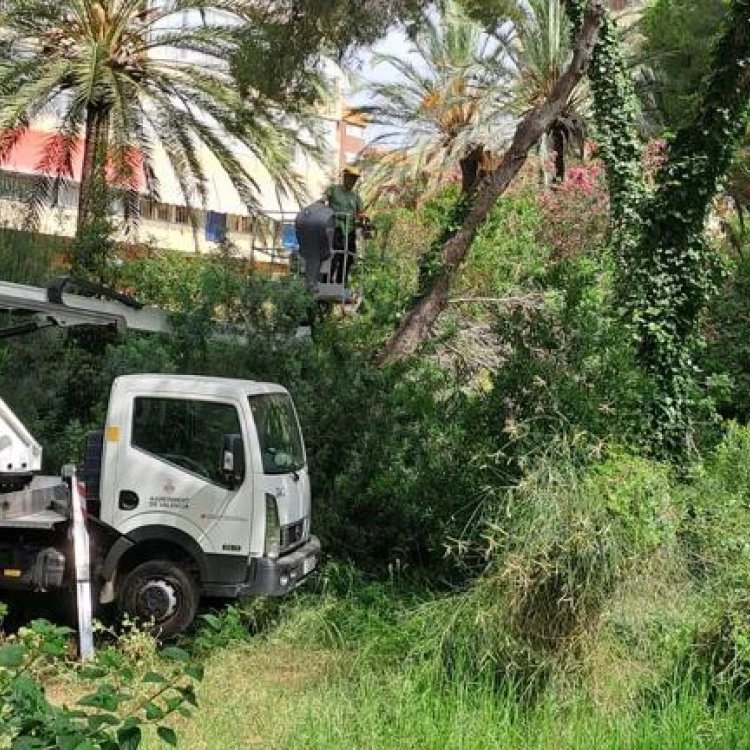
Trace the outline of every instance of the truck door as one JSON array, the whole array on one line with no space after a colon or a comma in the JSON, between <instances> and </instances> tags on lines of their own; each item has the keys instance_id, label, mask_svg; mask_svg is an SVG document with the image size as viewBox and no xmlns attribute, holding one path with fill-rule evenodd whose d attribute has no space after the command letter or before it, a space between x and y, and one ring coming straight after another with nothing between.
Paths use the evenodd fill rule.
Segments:
<instances>
[{"instance_id":1,"label":"truck door","mask_svg":"<svg viewBox=\"0 0 750 750\"><path fill-rule=\"evenodd\" d=\"M248 443L237 406L231 403L167 395L157 396L137 395L133 397L129 425L119 457L114 502L113 526L125 535L142 526L164 526L184 532L196 540L206 554L247 555L249 550L250 524L249 506L252 500L252 477L249 471L241 483L228 480L223 464L225 437L241 435L246 447Z\"/></svg>"}]
</instances>

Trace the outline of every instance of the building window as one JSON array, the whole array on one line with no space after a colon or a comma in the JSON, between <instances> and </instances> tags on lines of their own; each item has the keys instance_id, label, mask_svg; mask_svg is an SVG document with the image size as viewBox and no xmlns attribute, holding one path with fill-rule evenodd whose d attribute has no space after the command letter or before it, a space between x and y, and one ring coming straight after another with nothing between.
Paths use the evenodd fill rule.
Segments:
<instances>
[{"instance_id":1,"label":"building window","mask_svg":"<svg viewBox=\"0 0 750 750\"><path fill-rule=\"evenodd\" d=\"M178 207L169 204L161 203L144 198L141 202L141 217L150 220L169 223L175 221L175 211Z\"/></svg>"},{"instance_id":2,"label":"building window","mask_svg":"<svg viewBox=\"0 0 750 750\"><path fill-rule=\"evenodd\" d=\"M155 220L157 217L157 204L153 201L149 199L145 199L141 201L140 209L141 217L144 219Z\"/></svg>"},{"instance_id":3,"label":"building window","mask_svg":"<svg viewBox=\"0 0 750 750\"><path fill-rule=\"evenodd\" d=\"M230 214L227 218L227 227L229 232L236 233L248 234L252 232L252 218L248 216Z\"/></svg>"},{"instance_id":4,"label":"building window","mask_svg":"<svg viewBox=\"0 0 750 750\"><path fill-rule=\"evenodd\" d=\"M346 123L346 135L352 138L363 140L364 138L364 127L350 123Z\"/></svg>"},{"instance_id":5,"label":"building window","mask_svg":"<svg viewBox=\"0 0 750 750\"><path fill-rule=\"evenodd\" d=\"M188 207L182 206L175 206L175 223L182 224L186 224L190 223L190 211Z\"/></svg>"},{"instance_id":6,"label":"building window","mask_svg":"<svg viewBox=\"0 0 750 750\"><path fill-rule=\"evenodd\" d=\"M157 203L157 217L159 221L166 222L171 222L173 214L173 206L169 204Z\"/></svg>"},{"instance_id":7,"label":"building window","mask_svg":"<svg viewBox=\"0 0 750 750\"><path fill-rule=\"evenodd\" d=\"M213 211L208 211L206 216L205 235L206 239L211 242L222 243L226 241L227 231L227 214Z\"/></svg>"},{"instance_id":8,"label":"building window","mask_svg":"<svg viewBox=\"0 0 750 750\"><path fill-rule=\"evenodd\" d=\"M358 153L354 152L345 152L345 159L347 164L352 164L356 161L358 157Z\"/></svg>"}]
</instances>

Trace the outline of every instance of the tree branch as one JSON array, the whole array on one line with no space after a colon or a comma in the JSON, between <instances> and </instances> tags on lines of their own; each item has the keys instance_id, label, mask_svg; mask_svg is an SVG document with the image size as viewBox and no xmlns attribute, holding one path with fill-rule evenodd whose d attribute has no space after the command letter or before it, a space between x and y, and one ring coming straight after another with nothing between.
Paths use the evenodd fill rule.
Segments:
<instances>
[{"instance_id":1,"label":"tree branch","mask_svg":"<svg viewBox=\"0 0 750 750\"><path fill-rule=\"evenodd\" d=\"M593 53L605 12L602 0L591 0L586 10L569 67L556 83L545 102L529 111L517 127L511 144L498 167L483 178L474 193L474 199L459 231L444 244L441 251L441 267L427 289L379 353L377 359L380 364L412 354L427 336L448 303L450 287L453 276L466 257L477 231L486 220L494 204L508 187L525 162L529 151L562 112L572 92L585 73Z\"/></svg>"}]
</instances>

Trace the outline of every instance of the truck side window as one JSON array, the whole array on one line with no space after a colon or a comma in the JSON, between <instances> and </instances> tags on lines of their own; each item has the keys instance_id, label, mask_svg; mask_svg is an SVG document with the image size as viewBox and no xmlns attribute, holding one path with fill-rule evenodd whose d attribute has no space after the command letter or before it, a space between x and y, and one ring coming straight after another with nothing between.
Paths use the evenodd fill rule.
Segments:
<instances>
[{"instance_id":1,"label":"truck side window","mask_svg":"<svg viewBox=\"0 0 750 750\"><path fill-rule=\"evenodd\" d=\"M222 465L224 436L242 433L237 409L232 405L205 401L170 398L137 397L135 401L131 441L133 446L219 485L225 486Z\"/></svg>"}]
</instances>

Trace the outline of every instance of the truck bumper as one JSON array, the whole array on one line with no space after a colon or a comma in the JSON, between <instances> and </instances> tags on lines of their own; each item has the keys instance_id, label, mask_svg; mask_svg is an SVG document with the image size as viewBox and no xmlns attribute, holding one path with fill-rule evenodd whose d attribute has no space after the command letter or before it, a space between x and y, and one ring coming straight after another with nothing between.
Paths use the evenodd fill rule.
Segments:
<instances>
[{"instance_id":1,"label":"truck bumper","mask_svg":"<svg viewBox=\"0 0 750 750\"><path fill-rule=\"evenodd\" d=\"M317 537L312 536L305 544L291 552L276 559L266 558L257 558L252 560L249 576L247 593L274 596L282 596L290 592L319 566L321 554L321 545Z\"/></svg>"},{"instance_id":2,"label":"truck bumper","mask_svg":"<svg viewBox=\"0 0 750 750\"><path fill-rule=\"evenodd\" d=\"M321 545L318 539L313 536L305 543L291 552L276 559L265 558L251 558L244 581L240 579L241 571L236 579L237 583L222 583L218 574L219 581L204 584L203 594L224 598L235 598L251 595L284 596L292 591L319 566L321 554Z\"/></svg>"}]
</instances>

